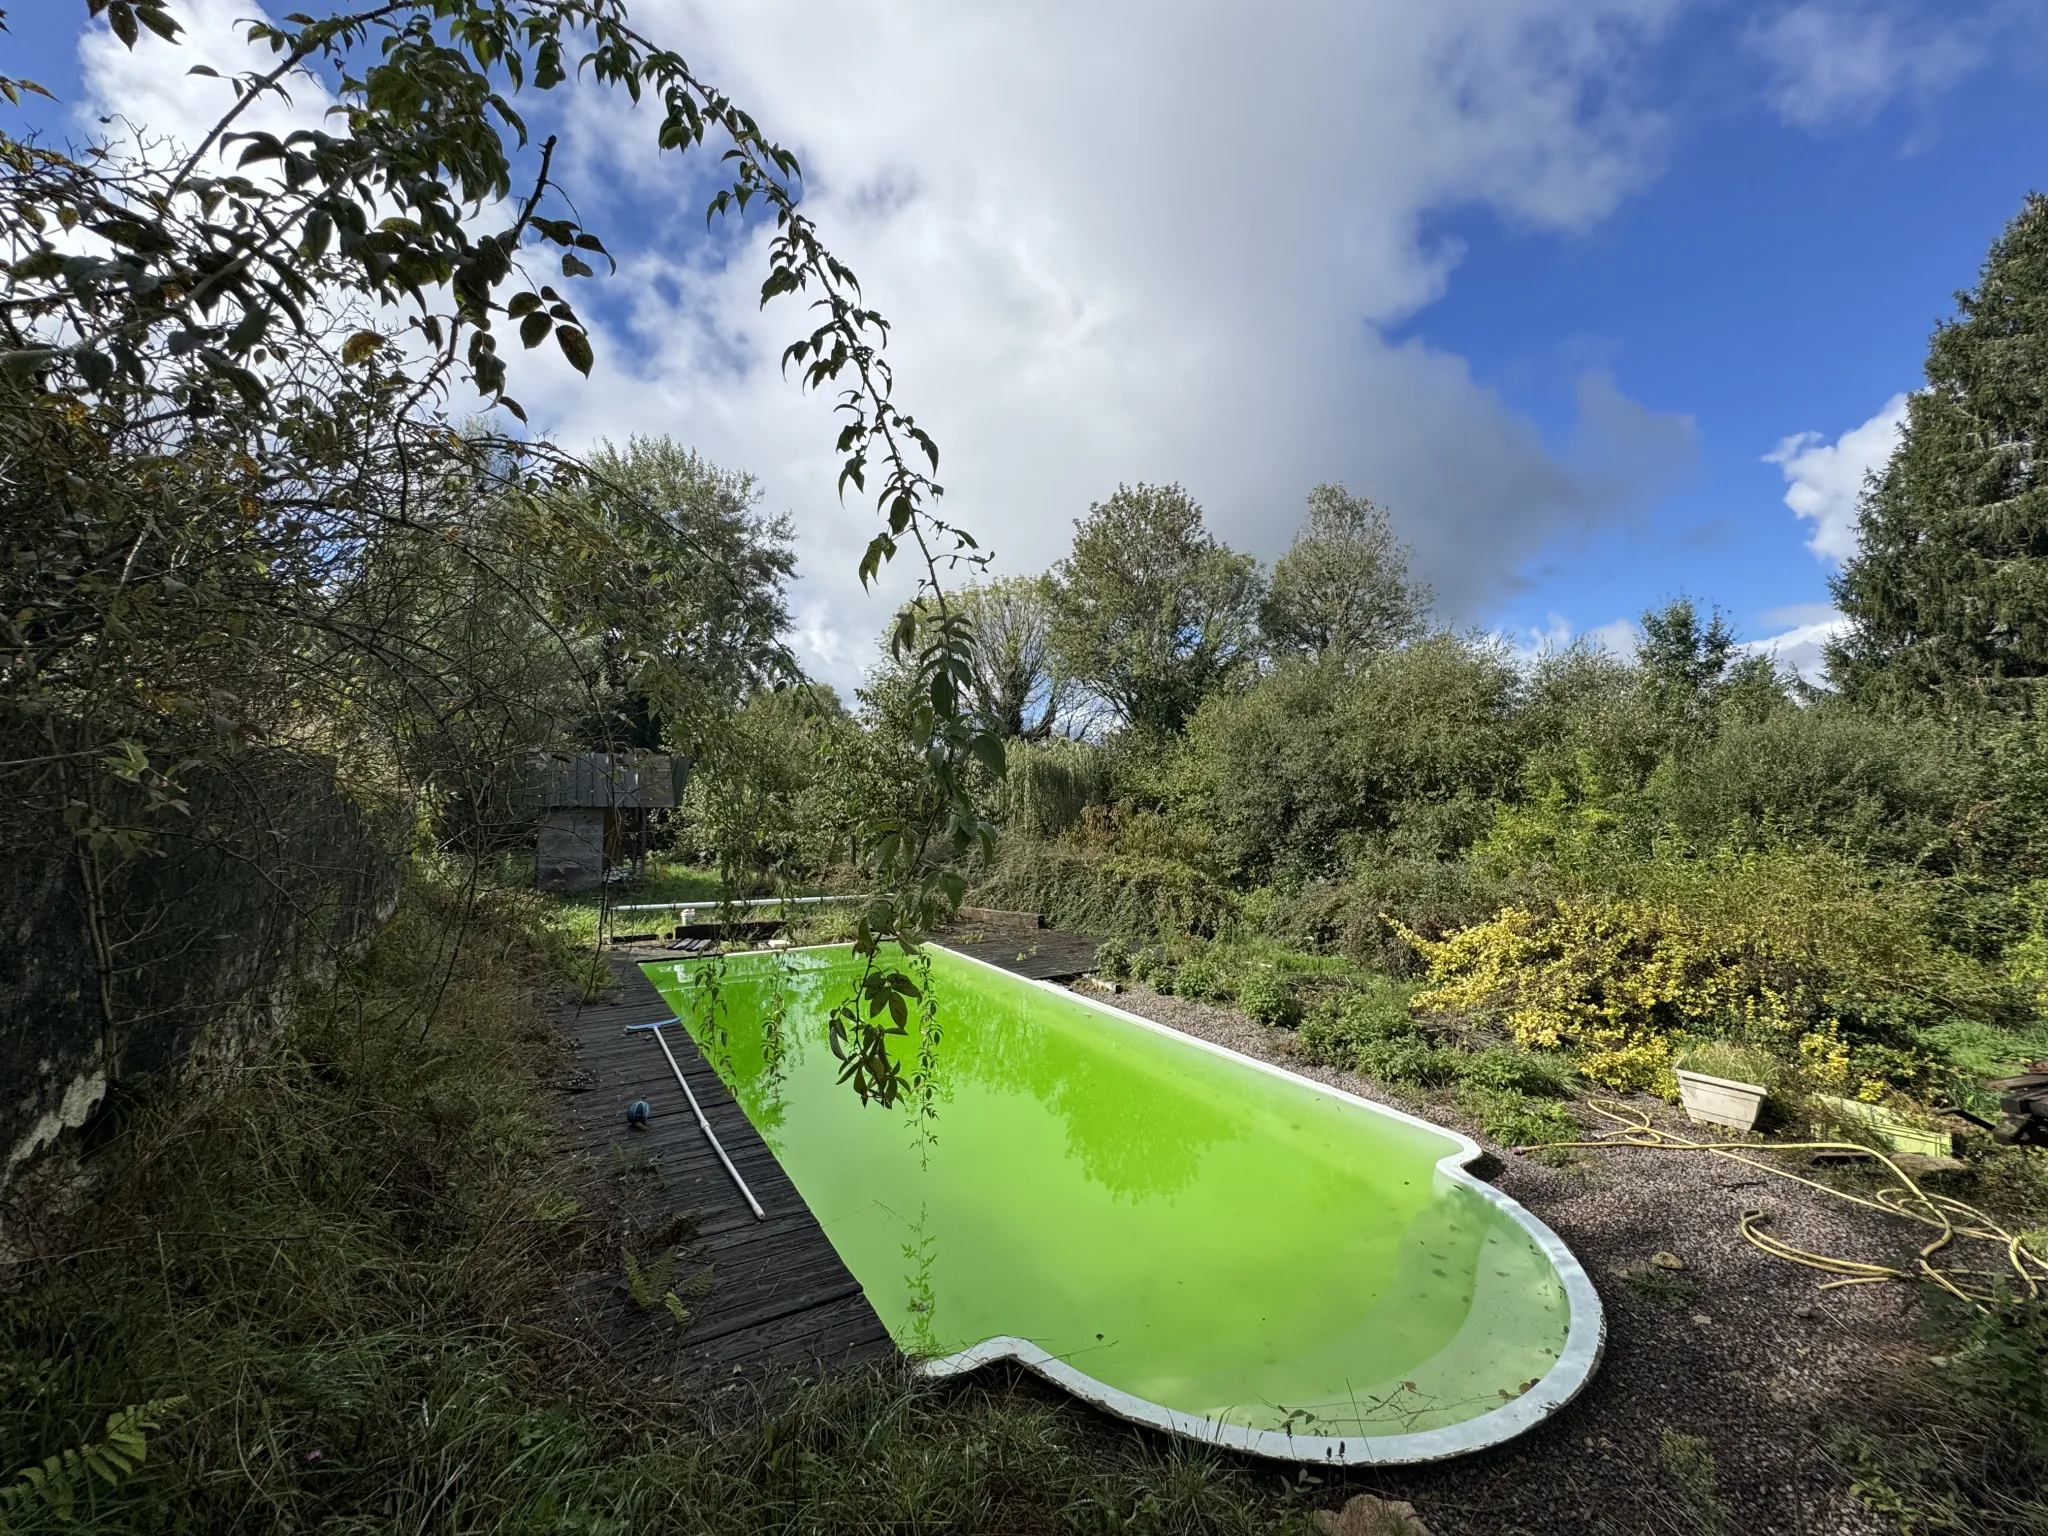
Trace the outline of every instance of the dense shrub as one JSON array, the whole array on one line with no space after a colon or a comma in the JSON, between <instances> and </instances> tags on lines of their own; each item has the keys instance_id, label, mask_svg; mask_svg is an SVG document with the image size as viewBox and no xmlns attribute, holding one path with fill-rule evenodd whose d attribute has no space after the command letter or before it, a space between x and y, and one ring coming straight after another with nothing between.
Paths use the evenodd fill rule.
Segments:
<instances>
[{"instance_id":1,"label":"dense shrub","mask_svg":"<svg viewBox=\"0 0 2048 1536\"><path fill-rule=\"evenodd\" d=\"M1579 1139L1585 1133L1566 1105L1507 1088L1497 1088L1469 1082L1461 1086L1457 1098L1460 1108L1477 1119L1487 1135L1507 1146L1541 1146Z\"/></svg>"},{"instance_id":2,"label":"dense shrub","mask_svg":"<svg viewBox=\"0 0 2048 1536\"><path fill-rule=\"evenodd\" d=\"M1401 975L1421 972L1425 963L1403 935L1404 931L1435 939L1484 920L1500 909L1534 893L1531 886L1511 873L1487 869L1469 859L1437 860L1412 858L1369 861L1340 878L1310 884L1277 905L1269 926L1274 938L1307 949L1338 953L1370 971Z\"/></svg>"},{"instance_id":3,"label":"dense shrub","mask_svg":"<svg viewBox=\"0 0 2048 1536\"><path fill-rule=\"evenodd\" d=\"M1645 783L1668 746L1668 733L1635 666L1599 646L1574 646L1542 658L1533 669L1525 689L1518 733L1528 745L1521 767L1521 782L1540 784L1584 774L1611 786L1635 788Z\"/></svg>"},{"instance_id":4,"label":"dense shrub","mask_svg":"<svg viewBox=\"0 0 2048 1536\"><path fill-rule=\"evenodd\" d=\"M1360 1052L1366 1045L1413 1038L1419 1031L1410 1014L1410 1002L1416 987L1384 977L1371 977L1355 992L1312 1013L1302 1025L1298 1038L1298 1049L1311 1062L1348 1068L1357 1066Z\"/></svg>"},{"instance_id":5,"label":"dense shrub","mask_svg":"<svg viewBox=\"0 0 2048 1536\"><path fill-rule=\"evenodd\" d=\"M1577 1073L1568 1061L1555 1054L1502 1046L1483 1049L1465 1057L1460 1070L1460 1081L1479 1090L1539 1097L1563 1097L1572 1093Z\"/></svg>"},{"instance_id":6,"label":"dense shrub","mask_svg":"<svg viewBox=\"0 0 2048 1536\"><path fill-rule=\"evenodd\" d=\"M1260 968L1250 971L1237 983L1237 999L1239 1007L1246 1015L1263 1024L1291 1029L1300 1023L1302 1010L1294 988L1287 978L1272 970Z\"/></svg>"},{"instance_id":7,"label":"dense shrub","mask_svg":"<svg viewBox=\"0 0 2048 1536\"><path fill-rule=\"evenodd\" d=\"M1176 986L1177 993L1196 1001L1215 1003L1229 1002L1236 995L1230 972L1217 958L1205 952L1199 952L1179 965Z\"/></svg>"},{"instance_id":8,"label":"dense shrub","mask_svg":"<svg viewBox=\"0 0 2048 1536\"><path fill-rule=\"evenodd\" d=\"M1505 909L1490 920L1436 942L1415 934L1410 941L1428 957L1432 987L1417 1004L1496 1018L1525 1046L1573 1051L1585 1076L1614 1088L1666 1087L1677 1034L1692 1029L1738 1038L1802 1063L1819 1086L1868 1088L1912 1081L1925 1065L1910 1052L1914 1028L1957 1015L1982 1017L2010 1007L2011 993L1997 977L1933 946L1925 929L1926 893L1905 881L1880 882L1856 864L1830 854L1655 859L1612 872L1623 894L1569 896Z\"/></svg>"},{"instance_id":9,"label":"dense shrub","mask_svg":"<svg viewBox=\"0 0 2048 1536\"><path fill-rule=\"evenodd\" d=\"M1213 695L1190 723L1178 776L1178 801L1183 818L1200 824L1213 839L1219 866L1244 879L1299 879L1337 870L1348 845L1361 838L1383 838L1403 827L1433 855L1461 847L1484 828L1486 803L1513 783L1519 760L1511 725L1518 677L1504 654L1444 635L1353 665L1337 660L1290 663L1248 689Z\"/></svg>"},{"instance_id":10,"label":"dense shrub","mask_svg":"<svg viewBox=\"0 0 2048 1536\"><path fill-rule=\"evenodd\" d=\"M1098 946L1095 959L1095 970L1098 975L1114 980L1124 980L1131 976L1131 955L1129 947L1122 939L1112 936L1103 940Z\"/></svg>"},{"instance_id":11,"label":"dense shrub","mask_svg":"<svg viewBox=\"0 0 2048 1536\"><path fill-rule=\"evenodd\" d=\"M974 904L1038 912L1058 927L1141 940L1215 932L1236 908L1234 895L1203 871L1176 859L1105 852L1073 839L1047 843L1014 836L1001 842L996 862L982 874L969 895Z\"/></svg>"},{"instance_id":12,"label":"dense shrub","mask_svg":"<svg viewBox=\"0 0 2048 1536\"><path fill-rule=\"evenodd\" d=\"M1953 824L1969 790L1972 770L1955 737L1927 721L1895 721L1825 701L1804 707L1785 704L1758 717L1725 719L1711 741L1661 765L1648 784L1658 823L1676 828L1694 847L1761 846L1788 840L1816 842L1903 864L1946 863L1953 841Z\"/></svg>"},{"instance_id":13,"label":"dense shrub","mask_svg":"<svg viewBox=\"0 0 2048 1536\"><path fill-rule=\"evenodd\" d=\"M1412 1035L1360 1041L1349 1067L1385 1083L1416 1088L1446 1087L1458 1080L1463 1057L1455 1048L1437 1045L1424 1035Z\"/></svg>"}]
</instances>

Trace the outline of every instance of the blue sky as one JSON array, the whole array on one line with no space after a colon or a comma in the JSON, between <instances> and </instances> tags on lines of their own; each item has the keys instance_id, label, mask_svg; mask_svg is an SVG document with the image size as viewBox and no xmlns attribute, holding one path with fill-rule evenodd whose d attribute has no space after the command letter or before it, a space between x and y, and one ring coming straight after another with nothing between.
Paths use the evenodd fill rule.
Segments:
<instances>
[{"instance_id":1,"label":"blue sky","mask_svg":"<svg viewBox=\"0 0 2048 1536\"><path fill-rule=\"evenodd\" d=\"M1805 546L1813 530L1785 507L1786 471L1764 457L1787 435L1812 431L1831 441L1874 415L1892 395L1918 386L1928 334L1974 277L1989 242L2030 189L2048 189L2048 87L2042 67L2048 13L1937 90L1896 79L1806 122L1775 107L1740 39L1759 13L1725 9L1700 17L1662 62L1675 110L1671 149L1657 177L1588 230L1563 234L1514 228L1483 211L1448 214L1431 231L1466 248L1444 296L1407 328L1471 359L1475 371L1559 439L1569 431L1571 387L1589 358L1612 370L1619 388L1657 410L1688 413L1697 425L1697 468L1643 517L1551 546L1523 569L1528 588L1505 599L1491 617L1512 632L1545 628L1560 614L1581 630L1681 590L1725 603L1752 637L1791 627L1789 609L1826 602L1825 577L1835 566ZM1913 14L1864 7L1849 17Z\"/></svg>"},{"instance_id":2,"label":"blue sky","mask_svg":"<svg viewBox=\"0 0 2048 1536\"><path fill-rule=\"evenodd\" d=\"M1112 10L1075 0L841 0L639 0L634 15L728 86L807 161L814 212L896 322L903 395L944 445L950 510L993 545L1000 570L1037 570L1062 554L1072 519L1123 480L1184 480L1224 537L1269 559L1283 549L1311 483L1337 478L1388 503L1452 621L1499 630L1524 647L1593 631L1623 644L1626 619L1680 590L1725 605L1744 634L1810 666L1857 478L1889 445L1888 407L1918 383L1927 335L2029 188L2048 188L2048 12L2039 4L1825 0L1745 5L1674 0L1136 0ZM758 235L702 232L702 180L646 147L652 126L612 102L574 96L559 108L580 195L624 265L592 298L601 366L589 385L546 363L520 395L566 441L664 430L760 477L767 506L793 513L803 539L800 646L817 671L843 685L859 674L890 595L862 596L850 572L872 514L833 497L828 410L780 380L772 360L802 317L754 312ZM126 54L83 24L84 0L16 0L2 69L42 80L67 103L40 121L71 134L112 108L176 136L207 119L209 85L182 74L198 57L233 65L229 25L253 0L176 0L193 29L186 48Z\"/></svg>"}]
</instances>

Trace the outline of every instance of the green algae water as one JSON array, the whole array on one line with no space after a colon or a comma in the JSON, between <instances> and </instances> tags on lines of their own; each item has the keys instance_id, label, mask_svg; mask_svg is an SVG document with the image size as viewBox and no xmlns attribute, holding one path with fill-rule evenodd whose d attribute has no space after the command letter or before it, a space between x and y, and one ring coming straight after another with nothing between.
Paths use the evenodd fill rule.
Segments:
<instances>
[{"instance_id":1,"label":"green algae water","mask_svg":"<svg viewBox=\"0 0 2048 1536\"><path fill-rule=\"evenodd\" d=\"M1578 1267L1550 1232L1504 1197L1445 1167L1477 1151L1466 1139L941 949L929 949L931 1021L897 1043L914 1090L895 1106L865 1105L839 1079L826 1022L859 971L848 949L829 947L645 966L773 1150L901 1348L944 1369L1009 1354L1125 1416L1272 1454L1379 1461L1451 1454L1519 1432L1575 1392L1598 1357L1598 1304Z\"/></svg>"}]
</instances>

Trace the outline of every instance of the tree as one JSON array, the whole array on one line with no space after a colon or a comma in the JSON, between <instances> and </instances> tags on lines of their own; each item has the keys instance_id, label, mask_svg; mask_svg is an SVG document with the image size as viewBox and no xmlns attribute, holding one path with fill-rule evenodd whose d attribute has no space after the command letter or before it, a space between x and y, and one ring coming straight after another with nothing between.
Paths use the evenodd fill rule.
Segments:
<instances>
[{"instance_id":1,"label":"tree","mask_svg":"<svg viewBox=\"0 0 2048 1536\"><path fill-rule=\"evenodd\" d=\"M1147 729L1176 732L1208 694L1256 658L1261 581L1256 562L1219 544L1204 528L1200 506L1179 485L1118 487L1117 492L1077 521L1072 552L1055 570L1058 594L1054 630L1055 648L1067 673L1101 696L1128 724Z\"/></svg>"},{"instance_id":2,"label":"tree","mask_svg":"<svg viewBox=\"0 0 2048 1536\"><path fill-rule=\"evenodd\" d=\"M661 149L723 155L706 216L765 214L771 224L761 301L803 294L814 315L782 356L806 388L834 391L842 486L875 495L885 523L862 554L862 582L908 550L934 621L911 655L920 694L918 758L931 783L912 820L877 823L866 842L881 896L858 918L864 1016L850 1002L833 1035L863 1096L898 1091L881 1015L901 1012L906 981L876 959L885 932L915 937L960 898L964 857L994 839L966 777L973 760L1000 766L1001 746L970 715L972 626L950 608L938 572L974 540L935 515L937 446L893 400L884 321L799 207L799 165L734 101L630 23L624 0L365 0L243 25L275 62L220 83L221 115L190 147L97 142L76 156L0 132L0 649L0 733L41 745L11 752L0 805L35 799L85 840L112 838L131 856L147 829L105 827L94 808L111 775L178 805L174 765L263 743L356 752L347 767L379 772L403 758L403 731L492 703L463 686L438 629L461 614L416 586L446 556L570 654L592 635L633 660L635 691L659 702L676 658L665 577L691 568L684 530L590 494L591 468L531 435L456 430L449 398L461 386L519 422L511 357L549 342L588 375L593 345L569 297L611 259L557 178L556 139L531 136L519 109L574 77L647 103ZM180 0L85 0L128 48L175 45ZM339 100L320 128L275 134L246 127L252 104L282 97L311 76ZM406 711L401 730L367 730L367 695ZM16 104L33 83L0 78L0 96Z\"/></svg>"},{"instance_id":3,"label":"tree","mask_svg":"<svg viewBox=\"0 0 2048 1536\"><path fill-rule=\"evenodd\" d=\"M1851 696L1939 701L1949 708L1970 698L2016 704L2048 670L2048 198L2033 193L1990 249L1977 288L1957 294L1958 316L1935 329L1926 364L1927 388L1910 398L1902 439L1889 462L1866 486L1859 512L1859 548L1834 583L1836 601L1850 621L1848 631L1827 652L1829 679Z\"/></svg>"},{"instance_id":4,"label":"tree","mask_svg":"<svg viewBox=\"0 0 2048 1536\"><path fill-rule=\"evenodd\" d=\"M1408 548L1397 541L1386 510L1338 484L1321 484L1309 491L1307 518L1276 565L1260 622L1266 645L1276 657L1289 654L1366 656L1419 637L1433 597L1427 586L1410 577Z\"/></svg>"},{"instance_id":5,"label":"tree","mask_svg":"<svg viewBox=\"0 0 2048 1536\"><path fill-rule=\"evenodd\" d=\"M1661 609L1645 610L1640 619L1644 635L1637 652L1638 675L1657 714L1672 727L1710 728L1716 710L1745 700L1761 708L1783 701L1783 689L1770 657L1743 654L1727 616L1716 606L1704 624L1691 597L1680 595Z\"/></svg>"},{"instance_id":6,"label":"tree","mask_svg":"<svg viewBox=\"0 0 2048 1536\"><path fill-rule=\"evenodd\" d=\"M1637 658L1643 681L1660 705L1680 711L1719 682L1736 654L1737 638L1725 615L1716 606L1704 625L1691 597L1680 595L1661 609L1645 610L1640 619L1643 635Z\"/></svg>"},{"instance_id":7,"label":"tree","mask_svg":"<svg viewBox=\"0 0 2048 1536\"><path fill-rule=\"evenodd\" d=\"M1398 841L1404 852L1437 856L1456 849L1484 828L1490 801L1510 788L1522 753L1515 717L1520 679L1501 648L1440 634L1354 665L1336 656L1285 661L1247 688L1219 693L1205 702L1187 727L1176 777L1181 816L1205 835L1222 867L1241 879L1292 882L1333 873L1351 856Z\"/></svg>"},{"instance_id":8,"label":"tree","mask_svg":"<svg viewBox=\"0 0 2048 1536\"><path fill-rule=\"evenodd\" d=\"M665 437L634 437L623 450L606 442L586 460L589 476L582 492L603 522L624 534L633 528L651 533L640 581L662 596L663 627L648 649L612 644L607 655L607 677L625 696L623 715L601 730L604 738L650 749L665 744L694 756L746 697L766 686L795 681L800 671L782 639L790 625L786 589L796 570L792 530L787 516L765 517L755 511L761 495L751 473L723 470Z\"/></svg>"},{"instance_id":9,"label":"tree","mask_svg":"<svg viewBox=\"0 0 2048 1536\"><path fill-rule=\"evenodd\" d=\"M987 729L1007 740L1042 741L1052 735L1074 700L1075 685L1060 667L1053 643L1055 588L1049 576L1006 578L962 590L957 605L973 626L972 672L974 709Z\"/></svg>"},{"instance_id":10,"label":"tree","mask_svg":"<svg viewBox=\"0 0 2048 1536\"><path fill-rule=\"evenodd\" d=\"M861 730L829 687L815 683L758 691L736 712L698 760L684 797L678 843L694 856L716 862L727 890L734 896L798 890L844 860L860 814L836 781L846 776L846 761L861 757Z\"/></svg>"}]
</instances>

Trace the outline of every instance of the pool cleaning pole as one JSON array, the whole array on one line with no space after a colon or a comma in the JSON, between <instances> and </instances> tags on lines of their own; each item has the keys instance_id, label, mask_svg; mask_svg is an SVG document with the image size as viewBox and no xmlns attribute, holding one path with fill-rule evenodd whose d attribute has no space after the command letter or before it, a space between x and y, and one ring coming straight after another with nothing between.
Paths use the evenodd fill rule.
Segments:
<instances>
[{"instance_id":1,"label":"pool cleaning pole","mask_svg":"<svg viewBox=\"0 0 2048 1536\"><path fill-rule=\"evenodd\" d=\"M756 1220L765 1219L764 1210L722 1146L684 1075L662 1032L664 1024L679 1022L675 1017L663 1021L626 1027L626 1032L648 1031L652 1033L662 1049L687 1099L701 1129L735 1184L746 1200Z\"/></svg>"}]
</instances>

